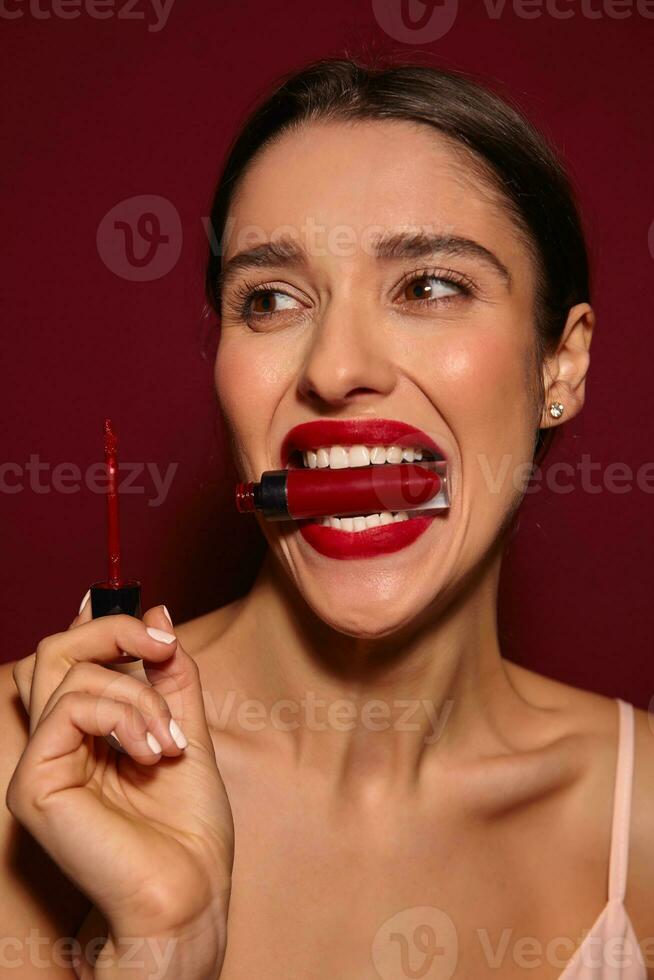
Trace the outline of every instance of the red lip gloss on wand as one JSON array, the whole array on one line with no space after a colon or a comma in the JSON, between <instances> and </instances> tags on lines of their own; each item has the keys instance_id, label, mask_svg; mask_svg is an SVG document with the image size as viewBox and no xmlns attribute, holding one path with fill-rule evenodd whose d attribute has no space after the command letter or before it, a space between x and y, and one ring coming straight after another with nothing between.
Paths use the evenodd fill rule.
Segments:
<instances>
[{"instance_id":1,"label":"red lip gloss on wand","mask_svg":"<svg viewBox=\"0 0 654 980\"><path fill-rule=\"evenodd\" d=\"M360 515L382 511L425 511L447 509L450 505L447 460L427 460L422 462L349 467L334 470L329 468L299 468L264 471L259 482L238 482L235 493L237 510L244 513L258 511L268 520L282 520L337 516Z\"/></svg>"}]
</instances>

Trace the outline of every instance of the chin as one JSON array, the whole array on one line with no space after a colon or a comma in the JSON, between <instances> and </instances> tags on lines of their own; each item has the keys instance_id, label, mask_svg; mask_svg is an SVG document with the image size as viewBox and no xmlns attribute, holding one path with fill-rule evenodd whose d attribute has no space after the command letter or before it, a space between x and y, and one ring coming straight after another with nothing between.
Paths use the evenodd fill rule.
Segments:
<instances>
[{"instance_id":1,"label":"chin","mask_svg":"<svg viewBox=\"0 0 654 980\"><path fill-rule=\"evenodd\" d=\"M334 588L323 587L314 595L303 590L307 602L315 614L329 626L340 633L362 639L373 639L386 637L414 622L419 617L428 601L421 603L417 595L408 595L406 580L398 581L395 589L381 588L378 582L372 582L367 586L359 581L357 589L344 585Z\"/></svg>"}]
</instances>

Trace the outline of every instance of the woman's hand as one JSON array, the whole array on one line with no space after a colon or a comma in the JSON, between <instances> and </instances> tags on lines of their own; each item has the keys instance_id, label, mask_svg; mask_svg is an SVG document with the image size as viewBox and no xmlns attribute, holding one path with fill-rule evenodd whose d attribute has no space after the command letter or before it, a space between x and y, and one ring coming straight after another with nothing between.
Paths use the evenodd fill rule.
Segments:
<instances>
[{"instance_id":1,"label":"woman's hand","mask_svg":"<svg viewBox=\"0 0 654 980\"><path fill-rule=\"evenodd\" d=\"M218 768L205 714L198 666L173 635L162 605L148 610L142 621L128 615L112 615L92 620L89 601L67 630L44 638L33 655L18 662L13 674L30 721L30 738L9 783L6 800L9 809L104 915L109 928L109 948L114 951L124 938L176 940L172 963L178 962L177 976L215 980L224 954L234 837L231 809ZM102 665L119 658L121 650L141 659L150 684ZM102 737L114 731L125 752L114 751ZM171 718L180 743L189 743L181 749L170 732ZM118 977L140 976L129 969L115 972Z\"/></svg>"}]
</instances>

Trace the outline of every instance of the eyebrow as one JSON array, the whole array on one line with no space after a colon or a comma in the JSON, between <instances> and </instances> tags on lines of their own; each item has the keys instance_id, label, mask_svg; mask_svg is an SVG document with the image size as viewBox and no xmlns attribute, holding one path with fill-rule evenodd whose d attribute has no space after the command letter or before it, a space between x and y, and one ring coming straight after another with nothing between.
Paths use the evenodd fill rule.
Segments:
<instances>
[{"instance_id":1,"label":"eyebrow","mask_svg":"<svg viewBox=\"0 0 654 980\"><path fill-rule=\"evenodd\" d=\"M384 260L394 260L404 258L425 258L438 254L471 257L483 262L498 274L510 291L513 278L508 269L495 254L474 240L454 235L419 232L398 232L382 235L372 242L375 257ZM290 236L282 236L240 252L227 261L217 277L217 288L219 292L240 270L273 266L290 267L294 266L307 267L309 257L303 245Z\"/></svg>"}]
</instances>

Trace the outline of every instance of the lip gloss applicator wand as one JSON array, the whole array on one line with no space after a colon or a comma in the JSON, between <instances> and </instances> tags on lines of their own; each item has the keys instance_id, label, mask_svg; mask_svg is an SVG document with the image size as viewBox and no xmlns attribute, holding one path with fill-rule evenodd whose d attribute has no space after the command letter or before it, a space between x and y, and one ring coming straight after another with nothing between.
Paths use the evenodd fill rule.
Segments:
<instances>
[{"instance_id":1,"label":"lip gloss applicator wand","mask_svg":"<svg viewBox=\"0 0 654 980\"><path fill-rule=\"evenodd\" d=\"M93 583L90 589L91 612L94 619L109 615L127 614L141 619L141 583L136 580L123 580L121 573L121 550L120 545L117 440L111 419L106 418L104 422L104 450L107 475L107 529L108 575L107 580ZM105 668L122 673L129 673L150 686L141 658L122 652L118 659L104 663ZM115 750L125 753L115 733L103 737Z\"/></svg>"}]
</instances>

